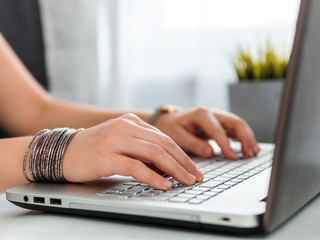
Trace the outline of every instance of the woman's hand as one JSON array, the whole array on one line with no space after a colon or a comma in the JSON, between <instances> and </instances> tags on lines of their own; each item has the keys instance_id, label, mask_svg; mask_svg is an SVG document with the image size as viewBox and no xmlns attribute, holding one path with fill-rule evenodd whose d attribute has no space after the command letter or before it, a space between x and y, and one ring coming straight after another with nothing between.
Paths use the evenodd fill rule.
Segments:
<instances>
[{"instance_id":1,"label":"woman's hand","mask_svg":"<svg viewBox=\"0 0 320 240\"><path fill-rule=\"evenodd\" d=\"M160 115L160 116L156 122L156 127L169 136L181 147L203 157L211 157L213 154L213 150L207 140L210 139L215 140L221 149L225 157L229 159L235 159L236 157L230 146L228 138L232 138L241 142L242 150L243 154L247 157L252 157L258 154L260 150L258 146L253 132L247 123L242 119L236 115L218 110L206 108L198 108L194 110L183 112L178 112Z\"/></svg>"},{"instance_id":2,"label":"woman's hand","mask_svg":"<svg viewBox=\"0 0 320 240\"><path fill-rule=\"evenodd\" d=\"M154 127L146 123L133 114L126 114L120 117L77 133L67 149L64 157L63 166L64 175L67 180L73 182L80 182L93 180L117 174L125 176L131 176L140 181L148 184L157 189L169 189L172 183L160 175L156 169L173 176L176 180L186 185L190 185L203 179L203 175L197 168L191 160L172 139Z\"/></svg>"}]
</instances>

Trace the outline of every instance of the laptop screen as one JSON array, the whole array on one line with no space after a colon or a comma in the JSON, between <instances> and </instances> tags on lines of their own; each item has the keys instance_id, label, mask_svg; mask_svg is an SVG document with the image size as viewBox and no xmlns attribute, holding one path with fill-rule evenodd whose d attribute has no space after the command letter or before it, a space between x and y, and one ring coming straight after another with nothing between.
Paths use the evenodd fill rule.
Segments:
<instances>
[{"instance_id":1,"label":"laptop screen","mask_svg":"<svg viewBox=\"0 0 320 240\"><path fill-rule=\"evenodd\" d=\"M267 211L264 217L264 227L267 231L271 231L278 226L319 193L320 185L320 73L320 30L319 26L320 20L320 1L316 0L302 0L301 5L294 44L286 79L277 135L275 156L267 204Z\"/></svg>"}]
</instances>

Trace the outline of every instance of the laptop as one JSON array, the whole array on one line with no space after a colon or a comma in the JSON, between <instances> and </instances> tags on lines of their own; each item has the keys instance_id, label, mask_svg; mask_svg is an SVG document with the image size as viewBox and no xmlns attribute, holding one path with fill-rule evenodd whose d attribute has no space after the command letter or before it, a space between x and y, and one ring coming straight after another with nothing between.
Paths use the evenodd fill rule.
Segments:
<instances>
[{"instance_id":1,"label":"laptop","mask_svg":"<svg viewBox=\"0 0 320 240\"><path fill-rule=\"evenodd\" d=\"M281 108L279 115L275 146L271 144L260 144L261 152L256 158L244 159L241 154L239 145L232 143L236 153L240 158L235 161L228 161L217 151L216 155L210 159L192 158L205 175L204 181L191 186L185 186L166 175L174 183L172 189L168 191L159 191L128 177L115 176L80 184L59 184L31 183L10 189L6 192L7 200L23 208L55 212L76 214L134 221L139 221L176 226L237 233L246 233L264 230L268 232L273 231L292 216L319 193L320 187L320 108L315 104L320 103L320 38L319 21L320 1L314 0L302 0L300 10L294 44L286 79Z\"/></svg>"}]
</instances>

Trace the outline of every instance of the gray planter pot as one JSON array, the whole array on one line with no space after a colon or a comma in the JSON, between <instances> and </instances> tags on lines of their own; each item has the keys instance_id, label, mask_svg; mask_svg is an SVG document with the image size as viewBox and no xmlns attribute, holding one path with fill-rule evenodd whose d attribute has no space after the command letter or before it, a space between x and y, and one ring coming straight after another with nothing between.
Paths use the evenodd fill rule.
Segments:
<instances>
[{"instance_id":1,"label":"gray planter pot","mask_svg":"<svg viewBox=\"0 0 320 240\"><path fill-rule=\"evenodd\" d=\"M274 142L275 125L276 125L281 95L282 91L283 81L277 81L248 82L243 82L229 85L229 95L230 111L245 119L249 124L253 130L259 142Z\"/></svg>"}]
</instances>

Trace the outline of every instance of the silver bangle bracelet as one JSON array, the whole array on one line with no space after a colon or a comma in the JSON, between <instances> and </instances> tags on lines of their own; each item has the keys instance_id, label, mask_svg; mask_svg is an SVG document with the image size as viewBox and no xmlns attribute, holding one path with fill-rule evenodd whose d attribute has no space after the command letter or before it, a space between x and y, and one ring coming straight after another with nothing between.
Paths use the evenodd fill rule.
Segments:
<instances>
[{"instance_id":1,"label":"silver bangle bracelet","mask_svg":"<svg viewBox=\"0 0 320 240\"><path fill-rule=\"evenodd\" d=\"M40 131L34 136L27 149L24 157L23 166L23 172L26 179L30 182L33 181L27 176L26 169L26 164L28 156L30 150L29 163L29 170L34 182L67 182L64 176L63 171L63 167L62 163L65 152L69 144L77 132L78 132L84 129L57 128L52 130L45 129Z\"/></svg>"}]
</instances>

